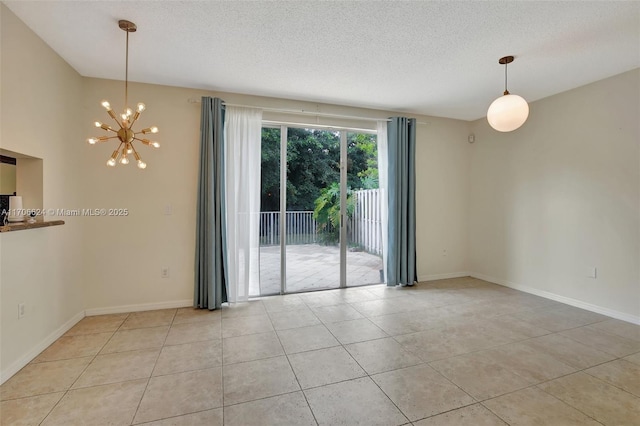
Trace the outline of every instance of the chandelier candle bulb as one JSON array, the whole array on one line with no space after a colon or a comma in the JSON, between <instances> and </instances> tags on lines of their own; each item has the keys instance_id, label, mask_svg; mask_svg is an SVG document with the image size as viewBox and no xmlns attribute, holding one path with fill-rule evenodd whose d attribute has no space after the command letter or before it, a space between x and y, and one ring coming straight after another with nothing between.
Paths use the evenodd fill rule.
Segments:
<instances>
[{"instance_id":1,"label":"chandelier candle bulb","mask_svg":"<svg viewBox=\"0 0 640 426\"><path fill-rule=\"evenodd\" d=\"M153 126L153 127L143 129L141 132L144 134L151 133L158 133L159 130L158 127Z\"/></svg>"}]
</instances>

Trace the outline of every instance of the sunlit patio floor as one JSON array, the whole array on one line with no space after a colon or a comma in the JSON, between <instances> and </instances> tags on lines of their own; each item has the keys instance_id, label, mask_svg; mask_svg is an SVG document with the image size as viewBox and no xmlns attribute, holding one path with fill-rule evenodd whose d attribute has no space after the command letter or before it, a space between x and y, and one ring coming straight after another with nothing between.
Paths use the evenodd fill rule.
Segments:
<instances>
[{"instance_id":1,"label":"sunlit patio floor","mask_svg":"<svg viewBox=\"0 0 640 426\"><path fill-rule=\"evenodd\" d=\"M286 287L286 292L297 292L339 287L340 267L340 254L339 247L313 244L287 246L286 255L287 270ZM353 251L348 248L347 256L346 286L355 286L381 283L382 257L362 251ZM260 295L276 294L280 293L280 246L262 246L260 250Z\"/></svg>"}]
</instances>

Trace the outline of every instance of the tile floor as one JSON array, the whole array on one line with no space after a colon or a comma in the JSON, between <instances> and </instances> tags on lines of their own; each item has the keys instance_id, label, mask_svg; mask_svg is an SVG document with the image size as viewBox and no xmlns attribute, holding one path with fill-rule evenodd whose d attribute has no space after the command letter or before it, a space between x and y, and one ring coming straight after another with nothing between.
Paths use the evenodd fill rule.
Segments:
<instances>
[{"instance_id":1,"label":"tile floor","mask_svg":"<svg viewBox=\"0 0 640 426\"><path fill-rule=\"evenodd\" d=\"M411 288L393 289L377 286L265 298L211 312L188 308L86 317L1 387L1 425L296 425L564 425L640 425L640 326L627 323L469 277L420 284Z\"/></svg>"}]
</instances>

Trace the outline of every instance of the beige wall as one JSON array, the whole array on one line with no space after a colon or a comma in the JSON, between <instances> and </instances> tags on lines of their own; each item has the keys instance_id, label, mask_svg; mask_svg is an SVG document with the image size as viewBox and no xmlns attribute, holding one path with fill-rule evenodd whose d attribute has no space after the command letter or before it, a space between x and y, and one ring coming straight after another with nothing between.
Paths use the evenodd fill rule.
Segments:
<instances>
[{"instance_id":1,"label":"beige wall","mask_svg":"<svg viewBox=\"0 0 640 426\"><path fill-rule=\"evenodd\" d=\"M43 159L43 202L46 206L62 208L79 203L79 192L82 130L77 128L79 117L83 117L82 104L82 78L29 29L4 5L0 5L1 23L1 82L0 148ZM81 227L78 221L71 219L64 226L0 234L0 370L3 380L39 351L46 342L68 323L84 313L84 283L82 277ZM18 303L25 303L25 316L18 321Z\"/></svg>"},{"instance_id":2,"label":"beige wall","mask_svg":"<svg viewBox=\"0 0 640 426\"><path fill-rule=\"evenodd\" d=\"M12 164L0 163L0 194L5 195L12 195L16 190L16 166Z\"/></svg>"},{"instance_id":3,"label":"beige wall","mask_svg":"<svg viewBox=\"0 0 640 426\"><path fill-rule=\"evenodd\" d=\"M470 271L494 281L526 288L539 294L556 295L583 306L640 323L640 135L638 118L640 114L640 69L632 71L532 103L529 119L522 128L512 133L501 134L490 129L485 119L474 122L471 127L477 142L471 146L469 225ZM597 267L597 279L587 277L591 267Z\"/></svg>"},{"instance_id":4,"label":"beige wall","mask_svg":"<svg viewBox=\"0 0 640 426\"><path fill-rule=\"evenodd\" d=\"M91 124L94 120L109 121L99 100L107 98L119 109L123 91L122 82L81 77L6 8L2 6L2 142L0 148L43 159L43 207L67 209L126 208L130 214L125 217L64 217L65 226L4 234L0 235L0 278L1 304L0 369L4 380L44 347L55 336L87 312L95 313L191 304L192 299L195 228L195 207L199 146L200 104L187 102L202 95L221 96L226 102L279 108L314 110L325 113L386 118L396 113L234 94L218 93L142 84L129 84L131 102L144 101L148 107L140 122L140 126L157 125L161 130L156 139L163 145L159 151L141 147L139 151L149 166L143 172L134 166L107 168L105 163L114 147L108 144L90 146L84 142L86 137L99 134ZM417 116L418 121L416 162L418 166L418 272L421 279L461 274L466 270L466 223L463 219L468 191L465 165L467 160L466 136L468 124L454 120ZM298 122L374 128L374 122L279 114L265 112L264 118ZM17 320L18 303L26 303L26 316ZM162 279L159 274L162 266L170 267L170 278ZM173 213L169 217L163 213L169 204Z\"/></svg>"},{"instance_id":5,"label":"beige wall","mask_svg":"<svg viewBox=\"0 0 640 426\"><path fill-rule=\"evenodd\" d=\"M235 94L207 92L179 88L133 83L129 88L130 102L145 101L147 108L142 117L141 126L157 125L161 130L155 137L161 144L159 151L142 146L139 151L148 165L145 171L138 170L133 164L109 168L104 165L114 148L113 144L78 147L83 157L83 205L91 207L129 208L129 217L107 218L84 218L84 271L88 283L86 305L90 314L128 309L133 305L173 306L192 302L195 236L195 215L199 146L200 104L187 102L189 98L199 99L203 95L219 96L229 103L279 108L312 110L325 113L384 118L396 113ZM467 161L467 123L454 120L418 116L416 164L417 164L418 272L421 279L464 274L466 258L466 200L468 196ZM106 97L116 109L121 108L123 82L86 78L83 93L87 113L84 119L86 136L99 134L89 123L108 118L99 102ZM361 128L375 128L375 122L333 119L265 112L265 118L310 123L330 123ZM163 266L170 267L170 278L162 279L160 273ZM164 214L164 206L171 204L173 213L170 217Z\"/></svg>"}]
</instances>

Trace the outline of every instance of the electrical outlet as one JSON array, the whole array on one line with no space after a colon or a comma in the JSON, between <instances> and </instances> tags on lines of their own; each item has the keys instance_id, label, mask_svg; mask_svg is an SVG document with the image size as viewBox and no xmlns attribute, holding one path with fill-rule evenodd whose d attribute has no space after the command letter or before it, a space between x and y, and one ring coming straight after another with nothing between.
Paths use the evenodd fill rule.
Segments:
<instances>
[{"instance_id":1,"label":"electrical outlet","mask_svg":"<svg viewBox=\"0 0 640 426\"><path fill-rule=\"evenodd\" d=\"M20 319L24 317L25 313L25 305L22 303L18 305L18 319Z\"/></svg>"},{"instance_id":2,"label":"electrical outlet","mask_svg":"<svg viewBox=\"0 0 640 426\"><path fill-rule=\"evenodd\" d=\"M164 278L169 278L170 274L169 271L169 267L162 267L161 270L161 277Z\"/></svg>"},{"instance_id":3,"label":"electrical outlet","mask_svg":"<svg viewBox=\"0 0 640 426\"><path fill-rule=\"evenodd\" d=\"M588 277L591 278L597 278L597 268L595 267L590 267L588 270Z\"/></svg>"},{"instance_id":4,"label":"electrical outlet","mask_svg":"<svg viewBox=\"0 0 640 426\"><path fill-rule=\"evenodd\" d=\"M166 204L164 208L164 215L172 215L173 209L171 204Z\"/></svg>"},{"instance_id":5,"label":"electrical outlet","mask_svg":"<svg viewBox=\"0 0 640 426\"><path fill-rule=\"evenodd\" d=\"M447 256L447 251L448 250L444 249L442 251L442 256Z\"/></svg>"}]
</instances>

